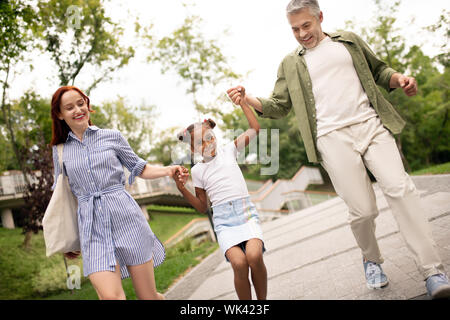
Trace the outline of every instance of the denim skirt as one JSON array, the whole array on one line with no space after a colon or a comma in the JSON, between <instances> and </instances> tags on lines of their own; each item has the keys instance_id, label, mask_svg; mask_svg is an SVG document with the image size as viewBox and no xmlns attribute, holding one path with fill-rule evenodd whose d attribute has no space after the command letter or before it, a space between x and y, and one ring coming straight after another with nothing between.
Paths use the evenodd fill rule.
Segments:
<instances>
[{"instance_id":1,"label":"denim skirt","mask_svg":"<svg viewBox=\"0 0 450 320\"><path fill-rule=\"evenodd\" d=\"M228 249L251 239L256 238L263 241L262 232L260 225L259 217L255 205L250 201L250 197L245 197L223 203L212 207L213 213L213 223L219 245L224 255ZM265 251L264 244L263 245L263 252Z\"/></svg>"}]
</instances>

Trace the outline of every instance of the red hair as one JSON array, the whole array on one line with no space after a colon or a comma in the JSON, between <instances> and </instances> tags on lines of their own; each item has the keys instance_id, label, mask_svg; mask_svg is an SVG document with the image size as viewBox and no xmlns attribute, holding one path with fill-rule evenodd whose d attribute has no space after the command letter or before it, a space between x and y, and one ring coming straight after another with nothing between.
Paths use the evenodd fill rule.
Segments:
<instances>
[{"instance_id":1,"label":"red hair","mask_svg":"<svg viewBox=\"0 0 450 320\"><path fill-rule=\"evenodd\" d=\"M53 94L51 104L52 130L52 137L50 145L53 146L58 144L63 143L67 140L68 135L71 130L70 128L64 120L60 120L58 117L61 113L61 98L65 92L73 90L77 91L83 98L87 104L89 112L93 113L94 112L90 107L90 101L88 97L81 90L74 86L62 86ZM93 125L90 119L89 120L89 125Z\"/></svg>"}]
</instances>

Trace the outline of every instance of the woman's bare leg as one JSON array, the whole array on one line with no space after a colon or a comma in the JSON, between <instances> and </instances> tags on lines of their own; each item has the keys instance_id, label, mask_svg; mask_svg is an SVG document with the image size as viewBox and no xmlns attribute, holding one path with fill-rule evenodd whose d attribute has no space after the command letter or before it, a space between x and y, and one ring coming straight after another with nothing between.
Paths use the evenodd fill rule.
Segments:
<instances>
[{"instance_id":1,"label":"woman's bare leg","mask_svg":"<svg viewBox=\"0 0 450 320\"><path fill-rule=\"evenodd\" d=\"M164 296L156 291L156 287L154 275L153 259L143 264L132 266L127 266L131 276L134 289L135 289L136 295L139 300L163 300Z\"/></svg>"},{"instance_id":2,"label":"woman's bare leg","mask_svg":"<svg viewBox=\"0 0 450 320\"><path fill-rule=\"evenodd\" d=\"M97 293L100 300L125 300L126 298L122 285L120 270L120 266L116 264L116 269L114 272L110 271L104 271L92 273L88 277Z\"/></svg>"}]
</instances>

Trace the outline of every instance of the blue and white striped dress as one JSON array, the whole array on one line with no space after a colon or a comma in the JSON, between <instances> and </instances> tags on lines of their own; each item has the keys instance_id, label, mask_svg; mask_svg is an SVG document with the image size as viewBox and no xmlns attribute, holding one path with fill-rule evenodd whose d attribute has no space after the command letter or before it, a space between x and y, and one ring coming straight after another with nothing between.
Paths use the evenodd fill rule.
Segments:
<instances>
[{"instance_id":1,"label":"blue and white striped dress","mask_svg":"<svg viewBox=\"0 0 450 320\"><path fill-rule=\"evenodd\" d=\"M135 154L126 140L120 132L116 130L100 129L95 126L88 126L81 142L71 131L64 145L63 156L63 161L71 189L78 200L78 221L83 263L83 272L85 277L92 273L102 271L115 271L115 265L120 264L121 279L129 277L127 266L143 264L153 258L153 263L155 267L161 264L165 258L165 251L162 244L152 231L139 206L128 192L124 189L125 183L124 166L130 171L129 184L133 183L135 177L141 174L147 162ZM55 181L54 188L61 169L59 165L56 146L53 146L53 159L55 171Z\"/></svg>"}]
</instances>

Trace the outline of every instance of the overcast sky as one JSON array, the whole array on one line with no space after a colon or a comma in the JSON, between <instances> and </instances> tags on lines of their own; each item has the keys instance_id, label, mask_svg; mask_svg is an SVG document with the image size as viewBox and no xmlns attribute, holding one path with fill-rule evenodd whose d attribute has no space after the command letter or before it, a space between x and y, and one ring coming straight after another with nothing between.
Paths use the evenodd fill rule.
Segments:
<instances>
[{"instance_id":1,"label":"overcast sky","mask_svg":"<svg viewBox=\"0 0 450 320\"><path fill-rule=\"evenodd\" d=\"M160 37L167 35L182 23L188 12L201 16L203 20L204 31L207 37L217 39L225 56L229 58L230 65L235 72L248 75L242 83L250 93L259 96L268 96L273 87L278 66L284 56L298 46L292 34L285 15L286 0L187 0L186 3L195 4L188 9L184 8L179 0L150 1L146 0L117 1L111 0L107 6L107 13L116 21L121 21L121 25L126 29L125 43L135 45L136 57L126 66L115 73L112 81L102 83L90 93L93 106L107 100L115 100L119 93L129 104L136 105L143 103L156 105L159 116L155 126L157 130L174 126L185 126L197 120L191 100L186 94L177 77L171 74L161 75L159 65L149 65L145 60L148 50L130 36L133 31L135 17L139 17L141 24L154 23L153 33ZM434 39L422 29L436 22L444 10L449 10L450 6L448 0L403 0L398 17L398 26L411 44L421 44L426 54L434 55L438 53ZM372 0L319 0L324 16L322 27L324 31L332 32L345 27L345 21L352 20L357 24L366 25L373 18L375 7ZM27 88L32 88L44 97L50 97L57 88L56 70L52 67L52 63L45 55L33 59L35 68L33 72L15 76L10 96L14 98L20 96ZM229 84L224 83L214 95L228 88ZM84 74L82 79L90 75ZM223 34L227 28L228 34ZM411 22L414 16L416 21Z\"/></svg>"}]
</instances>

